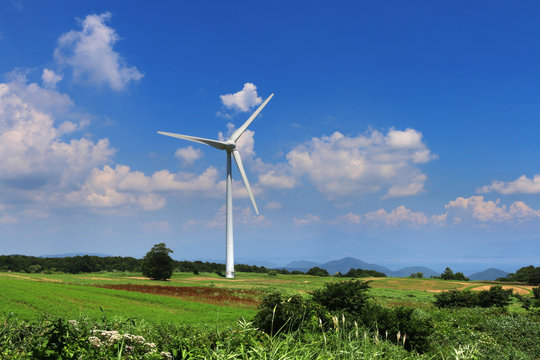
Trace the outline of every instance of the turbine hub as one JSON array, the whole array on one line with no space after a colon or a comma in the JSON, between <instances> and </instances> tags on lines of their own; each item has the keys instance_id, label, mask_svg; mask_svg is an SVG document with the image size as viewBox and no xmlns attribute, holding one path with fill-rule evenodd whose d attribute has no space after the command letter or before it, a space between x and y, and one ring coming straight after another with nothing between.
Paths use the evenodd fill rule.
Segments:
<instances>
[{"instance_id":1,"label":"turbine hub","mask_svg":"<svg viewBox=\"0 0 540 360\"><path fill-rule=\"evenodd\" d=\"M225 148L226 150L231 152L235 150L236 148L236 142L230 139L225 142Z\"/></svg>"}]
</instances>

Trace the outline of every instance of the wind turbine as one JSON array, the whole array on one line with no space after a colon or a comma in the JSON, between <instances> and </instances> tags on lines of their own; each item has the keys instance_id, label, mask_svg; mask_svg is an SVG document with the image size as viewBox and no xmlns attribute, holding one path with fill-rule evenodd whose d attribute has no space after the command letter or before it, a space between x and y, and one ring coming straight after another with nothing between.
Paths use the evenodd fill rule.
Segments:
<instances>
[{"instance_id":1,"label":"wind turbine","mask_svg":"<svg viewBox=\"0 0 540 360\"><path fill-rule=\"evenodd\" d=\"M226 195L226 278L234 278L234 257L233 234L233 217L232 194L232 182L231 155L233 155L249 195L254 208L257 215L259 215L258 209L248 180L243 166L240 154L236 147L236 143L247 128L255 118L262 110L274 95L273 92L257 109L247 120L244 124L233 133L227 141L221 141L173 133L158 131L159 134L204 144L211 146L220 150L225 150L227 155Z\"/></svg>"}]
</instances>

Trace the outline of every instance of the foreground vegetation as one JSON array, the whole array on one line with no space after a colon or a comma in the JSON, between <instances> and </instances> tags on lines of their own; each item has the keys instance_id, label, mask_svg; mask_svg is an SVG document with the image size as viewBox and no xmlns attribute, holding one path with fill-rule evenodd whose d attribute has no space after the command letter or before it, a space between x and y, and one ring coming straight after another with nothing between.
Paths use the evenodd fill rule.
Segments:
<instances>
[{"instance_id":1,"label":"foreground vegetation","mask_svg":"<svg viewBox=\"0 0 540 360\"><path fill-rule=\"evenodd\" d=\"M540 359L540 317L534 306L526 311L514 296L494 307L436 308L438 298L445 299L443 290L454 290L448 301L466 298L467 306L476 306L471 290L488 287L487 283L423 279L374 278L370 283L343 278L296 275L240 273L237 279L230 281L210 273L199 274L175 273L169 282L156 282L141 278L140 274L115 272L78 275L59 274L0 273L0 359L7 359L248 359ZM501 288L486 295L478 295L478 299L497 299L497 294L504 297L510 292ZM523 293L523 298L533 299L532 286L511 285Z\"/></svg>"}]
</instances>

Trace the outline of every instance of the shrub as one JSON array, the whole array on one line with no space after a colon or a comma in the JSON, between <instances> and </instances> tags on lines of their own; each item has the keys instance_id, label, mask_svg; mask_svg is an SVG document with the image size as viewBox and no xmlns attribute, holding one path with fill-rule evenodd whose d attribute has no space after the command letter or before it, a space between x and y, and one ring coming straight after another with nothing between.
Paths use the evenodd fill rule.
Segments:
<instances>
[{"instance_id":1,"label":"shrub","mask_svg":"<svg viewBox=\"0 0 540 360\"><path fill-rule=\"evenodd\" d=\"M327 270L316 266L314 267L313 267L306 272L307 275L324 277L329 276L329 274Z\"/></svg>"},{"instance_id":2,"label":"shrub","mask_svg":"<svg viewBox=\"0 0 540 360\"><path fill-rule=\"evenodd\" d=\"M361 312L362 308L370 297L367 293L369 289L369 281L349 280L350 281L330 282L324 283L324 288L312 291L313 301L325 307L330 311L343 311L353 315Z\"/></svg>"},{"instance_id":3,"label":"shrub","mask_svg":"<svg viewBox=\"0 0 540 360\"><path fill-rule=\"evenodd\" d=\"M438 308L461 307L505 307L509 305L511 301L512 291L511 289L505 290L500 286L492 286L490 289L474 293L467 290L452 290L435 294L435 299L434 303Z\"/></svg>"},{"instance_id":4,"label":"shrub","mask_svg":"<svg viewBox=\"0 0 540 360\"><path fill-rule=\"evenodd\" d=\"M325 323L328 323L328 314L322 307L316 304L311 301L302 299L302 297L295 295L289 298L284 298L280 293L272 293L265 296L258 308L258 312L253 320L254 325L263 331L271 335L277 334L283 332L289 332L298 330L301 326L304 331L319 325L319 319Z\"/></svg>"},{"instance_id":5,"label":"shrub","mask_svg":"<svg viewBox=\"0 0 540 360\"><path fill-rule=\"evenodd\" d=\"M533 298L536 299L540 299L540 287L537 287L532 289L533 294Z\"/></svg>"},{"instance_id":6,"label":"shrub","mask_svg":"<svg viewBox=\"0 0 540 360\"><path fill-rule=\"evenodd\" d=\"M489 290L485 291L481 291L477 293L477 306L484 307L506 307L511 303L512 291L511 289L504 290L501 286L492 286Z\"/></svg>"},{"instance_id":7,"label":"shrub","mask_svg":"<svg viewBox=\"0 0 540 360\"><path fill-rule=\"evenodd\" d=\"M451 290L435 294L435 299L434 303L437 307L441 308L458 307L474 307L476 302L475 298L475 294L469 291Z\"/></svg>"}]
</instances>

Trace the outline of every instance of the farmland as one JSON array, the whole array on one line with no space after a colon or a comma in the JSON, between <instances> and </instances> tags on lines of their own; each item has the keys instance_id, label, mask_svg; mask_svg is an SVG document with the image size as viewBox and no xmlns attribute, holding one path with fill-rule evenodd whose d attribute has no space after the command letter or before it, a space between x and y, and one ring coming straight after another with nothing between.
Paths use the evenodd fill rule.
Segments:
<instances>
[{"instance_id":1,"label":"farmland","mask_svg":"<svg viewBox=\"0 0 540 360\"><path fill-rule=\"evenodd\" d=\"M188 273L175 273L169 281L159 282L142 278L139 273L111 272L76 274L38 274L2 272L0 276L0 303L1 315L4 320L4 339L9 332L9 339L29 328L38 333L57 332L59 327L73 338L79 338L81 350L74 351L79 354L85 353L91 358L109 358L112 353L104 352L104 348L88 349L87 342L93 329L105 329L138 335L145 334L165 352L179 359L179 347L191 353L193 358L221 358L214 352L223 350L231 359L241 349L254 352L240 358L252 358L257 351L270 351L274 345L277 358L335 358L331 356L322 357L321 346L331 351L351 355L340 358L355 358L361 354L387 354L379 358L444 358L458 351L466 355L457 358L471 358L485 351L483 347L491 341L499 354L518 354L524 359L534 358L521 350L530 344L527 335L519 335L519 340L525 343L514 348L511 340L501 340L499 333L507 333L509 328L499 329L499 323L516 331L534 331L531 335L540 334L538 318L528 313L515 300L507 311L486 309L438 310L433 304L435 294L448 290L484 290L492 284L482 282L445 281L438 279L370 278L369 296L378 304L391 309L396 307L415 308L423 318L429 317L434 324L431 344L424 355L404 350L405 339L401 346L379 339L373 328L354 328L344 323L325 332L282 335L278 340L258 332L249 322L257 313L257 307L266 295L277 291L287 298L297 295L308 300L312 291L322 288L325 283L346 280L342 278L301 275L276 275L240 273L232 281L210 273L195 275ZM521 284L504 285L527 297L533 287ZM35 354L37 344L18 345L18 351ZM139 349L139 355L131 358L153 358L151 354ZM73 330L66 325L68 320L76 320L79 327ZM115 355L124 351L118 344L114 349ZM347 335L338 332L339 327L347 328ZM220 344L228 344L228 350L219 349Z\"/></svg>"}]
</instances>

